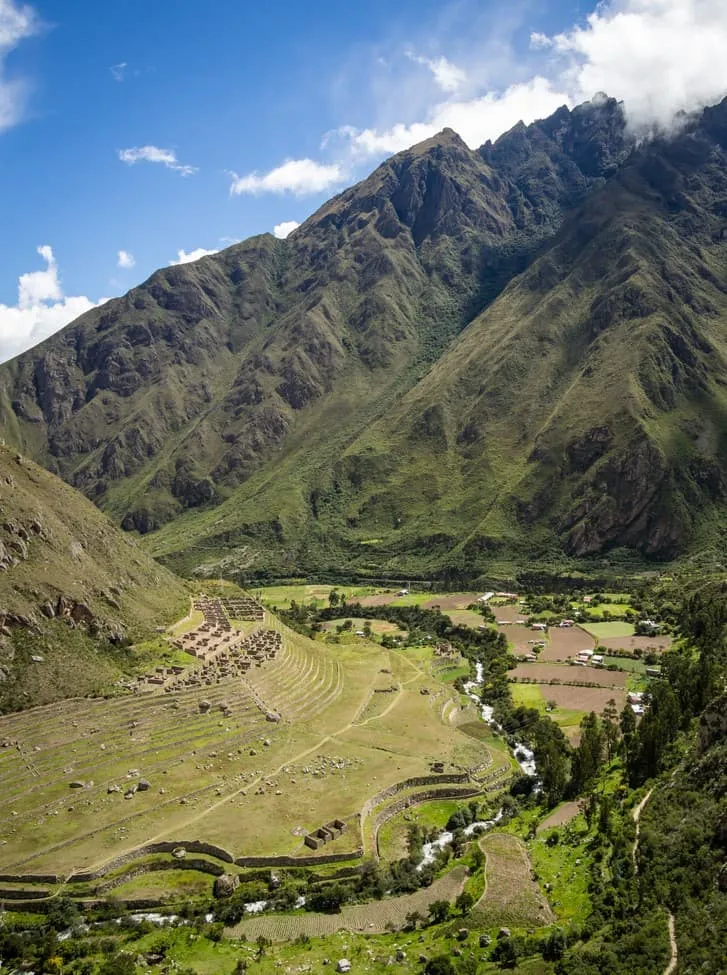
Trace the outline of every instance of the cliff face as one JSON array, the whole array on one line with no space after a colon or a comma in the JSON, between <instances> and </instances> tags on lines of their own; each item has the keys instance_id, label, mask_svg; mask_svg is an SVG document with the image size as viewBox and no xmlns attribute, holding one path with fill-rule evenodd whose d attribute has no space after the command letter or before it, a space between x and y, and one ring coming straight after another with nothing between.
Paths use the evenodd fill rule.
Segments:
<instances>
[{"instance_id":1,"label":"cliff face","mask_svg":"<svg viewBox=\"0 0 727 975\"><path fill-rule=\"evenodd\" d=\"M84 492L125 528L152 534L148 547L188 571L201 562L247 570L353 565L431 571L451 561L485 566L498 553L547 559L559 551L582 557L626 546L650 558L671 558L704 536L725 501L724 346L727 228L726 105L711 109L673 141L633 147L618 104L600 97L586 105L513 130L474 153L450 130L387 161L363 182L332 199L284 242L265 235L189 265L162 270L124 297L89 313L35 349L0 367L0 426L7 438Z\"/></svg>"}]
</instances>

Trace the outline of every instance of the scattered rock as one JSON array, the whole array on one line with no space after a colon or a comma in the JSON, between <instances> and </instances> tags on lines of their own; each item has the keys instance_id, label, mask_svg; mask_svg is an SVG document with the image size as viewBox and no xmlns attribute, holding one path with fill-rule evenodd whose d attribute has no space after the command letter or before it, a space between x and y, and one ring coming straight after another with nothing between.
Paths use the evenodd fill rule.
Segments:
<instances>
[{"instance_id":1,"label":"scattered rock","mask_svg":"<svg viewBox=\"0 0 727 975\"><path fill-rule=\"evenodd\" d=\"M487 934L481 934L479 938L479 947L484 948L489 947L491 943L491 937Z\"/></svg>"},{"instance_id":2,"label":"scattered rock","mask_svg":"<svg viewBox=\"0 0 727 975\"><path fill-rule=\"evenodd\" d=\"M107 791L108 794L112 794L121 792L121 790L119 786L115 784L113 784L108 786Z\"/></svg>"},{"instance_id":3,"label":"scattered rock","mask_svg":"<svg viewBox=\"0 0 727 975\"><path fill-rule=\"evenodd\" d=\"M186 856L186 851L183 847L179 847L172 850L172 855L175 859L180 860L184 859Z\"/></svg>"},{"instance_id":4,"label":"scattered rock","mask_svg":"<svg viewBox=\"0 0 727 975\"><path fill-rule=\"evenodd\" d=\"M199 701L198 706L200 713L206 713L210 711L211 707L211 703L205 699Z\"/></svg>"},{"instance_id":5,"label":"scattered rock","mask_svg":"<svg viewBox=\"0 0 727 975\"><path fill-rule=\"evenodd\" d=\"M214 888L214 895L218 898L225 898L230 897L239 885L239 877L227 874L223 874L215 879Z\"/></svg>"},{"instance_id":6,"label":"scattered rock","mask_svg":"<svg viewBox=\"0 0 727 975\"><path fill-rule=\"evenodd\" d=\"M457 935L458 940L462 941L466 940L469 936L469 928L463 927L458 930Z\"/></svg>"},{"instance_id":7,"label":"scattered rock","mask_svg":"<svg viewBox=\"0 0 727 975\"><path fill-rule=\"evenodd\" d=\"M511 930L507 927L501 927L498 933L498 938L509 938L511 935Z\"/></svg>"},{"instance_id":8,"label":"scattered rock","mask_svg":"<svg viewBox=\"0 0 727 975\"><path fill-rule=\"evenodd\" d=\"M348 973L351 969L351 963L347 958L342 958L337 962L336 967L336 971L339 973Z\"/></svg>"},{"instance_id":9,"label":"scattered rock","mask_svg":"<svg viewBox=\"0 0 727 975\"><path fill-rule=\"evenodd\" d=\"M137 790L140 792L144 792L150 790L150 783L145 779L140 779L137 785Z\"/></svg>"},{"instance_id":10,"label":"scattered rock","mask_svg":"<svg viewBox=\"0 0 727 975\"><path fill-rule=\"evenodd\" d=\"M76 780L69 783L69 788L74 789L83 789L85 784L81 780Z\"/></svg>"}]
</instances>

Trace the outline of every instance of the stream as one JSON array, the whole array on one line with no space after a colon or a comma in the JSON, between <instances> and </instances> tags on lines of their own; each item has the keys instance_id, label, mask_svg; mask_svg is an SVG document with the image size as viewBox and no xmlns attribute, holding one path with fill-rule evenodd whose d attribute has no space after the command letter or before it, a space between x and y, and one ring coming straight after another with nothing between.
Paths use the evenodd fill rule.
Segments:
<instances>
[{"instance_id":1,"label":"stream","mask_svg":"<svg viewBox=\"0 0 727 975\"><path fill-rule=\"evenodd\" d=\"M496 730L505 735L504 729L494 721L494 710L492 706L482 704L476 689L483 684L483 664L478 661L475 665L475 679L464 683L464 691L479 707L482 719ZM422 846L422 860L417 866L418 871L426 865L434 862L437 851L452 843L453 833L445 829L436 839ZM533 777L537 777L537 769L533 751L523 743L515 742L512 748L514 758L524 774ZM464 835L470 836L477 832L483 832L495 826L502 819L503 811L501 808L492 820L474 822L464 829Z\"/></svg>"}]
</instances>

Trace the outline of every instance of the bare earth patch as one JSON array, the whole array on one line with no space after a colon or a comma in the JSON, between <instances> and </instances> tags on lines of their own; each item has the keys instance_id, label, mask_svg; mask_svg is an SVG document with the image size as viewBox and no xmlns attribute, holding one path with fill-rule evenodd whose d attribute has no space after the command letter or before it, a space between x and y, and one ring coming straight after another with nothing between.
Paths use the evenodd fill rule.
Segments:
<instances>
[{"instance_id":1,"label":"bare earth patch","mask_svg":"<svg viewBox=\"0 0 727 975\"><path fill-rule=\"evenodd\" d=\"M338 914L303 913L292 915L269 915L244 920L234 927L224 930L227 937L238 938L244 935L248 941L254 941L262 935L272 941L293 940L299 936L317 937L330 935L341 929L366 933L384 933L391 924L400 929L405 925L407 914L416 910L426 916L430 905L435 901L442 899L452 902L461 892L466 878L466 867L459 866L427 887L413 893L366 904L344 906Z\"/></svg>"},{"instance_id":2,"label":"bare earth patch","mask_svg":"<svg viewBox=\"0 0 727 975\"><path fill-rule=\"evenodd\" d=\"M623 688L626 683L627 674L623 671L610 671L605 669L586 666L572 666L543 663L527 663L519 665L508 673L511 678L534 680L539 683L549 683L550 681L587 683L603 687Z\"/></svg>"},{"instance_id":3,"label":"bare earth patch","mask_svg":"<svg viewBox=\"0 0 727 975\"><path fill-rule=\"evenodd\" d=\"M515 926L536 926L547 925L553 921L553 914L537 883L532 877L532 868L526 848L519 838L503 833L493 833L482 838L479 845L486 856L486 890L471 912L478 923L488 926L507 924Z\"/></svg>"},{"instance_id":4,"label":"bare earth patch","mask_svg":"<svg viewBox=\"0 0 727 975\"><path fill-rule=\"evenodd\" d=\"M475 603L480 593L468 592L470 593L460 593L436 596L423 604L423 608L430 609L438 606L442 611L450 610L465 609L473 603Z\"/></svg>"},{"instance_id":5,"label":"bare earth patch","mask_svg":"<svg viewBox=\"0 0 727 975\"><path fill-rule=\"evenodd\" d=\"M638 636L632 636L628 637L611 637L603 638L599 641L601 645L612 650L625 650L631 652L638 650L645 652L661 652L670 649L672 644L672 640L670 636L656 636L652 637Z\"/></svg>"},{"instance_id":6,"label":"bare earth patch","mask_svg":"<svg viewBox=\"0 0 727 975\"><path fill-rule=\"evenodd\" d=\"M554 627L548 630L547 643L540 655L540 660L545 662L558 661L565 661L577 655L580 651L588 649L593 650L595 646L595 638L579 627L575 626L566 628Z\"/></svg>"},{"instance_id":7,"label":"bare earth patch","mask_svg":"<svg viewBox=\"0 0 727 975\"><path fill-rule=\"evenodd\" d=\"M563 825L571 821L578 815L579 811L578 803L574 801L562 803L555 809L541 822L537 828L538 834L542 831Z\"/></svg>"},{"instance_id":8,"label":"bare earth patch","mask_svg":"<svg viewBox=\"0 0 727 975\"><path fill-rule=\"evenodd\" d=\"M397 598L396 593L392 591L388 593L381 593L360 598L353 601L364 607L375 607L388 605L394 602Z\"/></svg>"},{"instance_id":9,"label":"bare earth patch","mask_svg":"<svg viewBox=\"0 0 727 975\"><path fill-rule=\"evenodd\" d=\"M542 691L547 700L552 700L558 708L576 711L601 713L608 702L613 698L619 711L623 708L626 698L625 688L584 687L557 685L542 685Z\"/></svg>"}]
</instances>

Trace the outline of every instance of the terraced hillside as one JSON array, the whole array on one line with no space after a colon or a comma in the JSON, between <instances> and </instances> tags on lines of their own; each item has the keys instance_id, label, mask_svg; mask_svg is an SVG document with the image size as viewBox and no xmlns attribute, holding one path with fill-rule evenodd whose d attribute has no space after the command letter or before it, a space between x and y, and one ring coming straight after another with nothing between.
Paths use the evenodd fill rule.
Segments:
<instances>
[{"instance_id":1,"label":"terraced hillside","mask_svg":"<svg viewBox=\"0 0 727 975\"><path fill-rule=\"evenodd\" d=\"M272 629L282 637L276 654L233 676L213 672L201 658L183 675L141 678L132 690L110 700L72 700L0 718L0 823L0 874L68 876L95 870L128 854L133 860L152 844L164 841L166 849L200 840L225 859L279 855L292 856L360 855L362 843L371 844L371 829L360 818L384 810L391 786L399 797L414 788L418 777L431 777L432 762L443 762L442 783L463 782L468 795L480 790L476 781L467 787L467 769L487 767L492 762L486 745L457 730L459 722L474 719L474 712L462 711L458 694L432 676L429 652L389 651L362 639L333 647L299 636L266 611L263 620L239 624L243 634ZM304 836L336 818L346 822L344 834L315 852L303 843Z\"/></svg>"}]
</instances>

